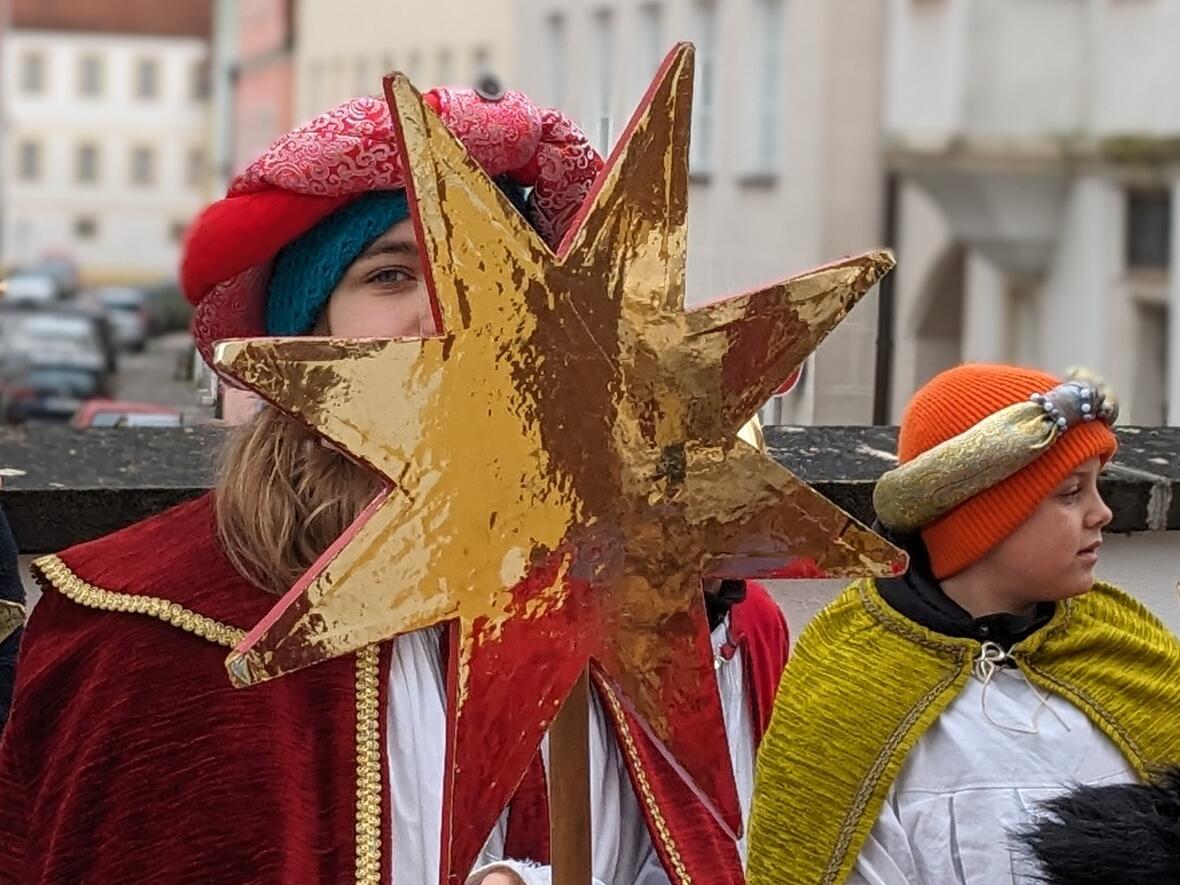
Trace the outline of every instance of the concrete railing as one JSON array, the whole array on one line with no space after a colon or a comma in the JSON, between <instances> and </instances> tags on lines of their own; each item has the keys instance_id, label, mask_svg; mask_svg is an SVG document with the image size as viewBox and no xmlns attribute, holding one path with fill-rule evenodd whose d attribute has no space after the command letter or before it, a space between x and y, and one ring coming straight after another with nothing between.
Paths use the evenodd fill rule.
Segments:
<instances>
[{"instance_id":1,"label":"concrete railing","mask_svg":"<svg viewBox=\"0 0 1180 885\"><path fill-rule=\"evenodd\" d=\"M0 430L0 497L23 555L51 552L99 536L206 491L211 485L216 453L227 431L221 428L76 430L54 426ZM1180 572L1180 510L1180 428L1132 428L1120 428L1121 449L1101 481L1102 490L1115 515L1099 569L1101 576L1125 586L1180 632L1180 608L1175 597ZM877 477L892 466L897 430L883 427L767 427L766 438L771 456L865 523L872 522L871 492ZM771 587L797 633L812 614L841 588L838 581L775 582Z\"/></svg>"},{"instance_id":2,"label":"concrete railing","mask_svg":"<svg viewBox=\"0 0 1180 885\"><path fill-rule=\"evenodd\" d=\"M50 425L0 430L0 497L22 553L48 552L102 535L209 489L216 453L227 431L221 428L78 430ZM862 521L872 521L871 492L878 475L892 466L897 430L883 427L767 427L766 436L769 452L775 459ZM1102 480L1102 490L1116 517L1109 530L1116 533L1180 530L1180 428L1121 428L1121 449Z\"/></svg>"},{"instance_id":3,"label":"concrete railing","mask_svg":"<svg viewBox=\"0 0 1180 885\"><path fill-rule=\"evenodd\" d=\"M0 431L0 497L22 553L48 552L97 537L208 490L225 431L218 427L195 427L164 430L73 430L65 427L35 426ZM766 427L766 440L771 456L863 522L872 522L872 483L892 466L898 431L890 427ZM1115 515L1110 531L1114 533L1180 531L1180 427L1120 427L1121 450L1102 478L1102 490Z\"/></svg>"}]
</instances>

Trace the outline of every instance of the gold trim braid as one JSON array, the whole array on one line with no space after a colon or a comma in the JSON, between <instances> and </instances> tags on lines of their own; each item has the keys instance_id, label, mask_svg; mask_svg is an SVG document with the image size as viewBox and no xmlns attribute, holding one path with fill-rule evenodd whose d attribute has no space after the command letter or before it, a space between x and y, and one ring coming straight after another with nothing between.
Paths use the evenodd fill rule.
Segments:
<instances>
[{"instance_id":1,"label":"gold trim braid","mask_svg":"<svg viewBox=\"0 0 1180 885\"><path fill-rule=\"evenodd\" d=\"M638 787L639 797L644 804L655 827L660 841L673 868L678 885L692 885L692 880L684 863L666 820L656 801L653 790L641 762L636 745L621 704L612 689L602 680L596 680L599 688L609 705L616 724L622 747L628 758Z\"/></svg>"},{"instance_id":2,"label":"gold trim braid","mask_svg":"<svg viewBox=\"0 0 1180 885\"><path fill-rule=\"evenodd\" d=\"M357 720L356 724L357 794L356 825L356 882L360 885L377 885L381 882L382 824L382 803L379 690L379 648L375 644L359 650L356 657Z\"/></svg>"},{"instance_id":3,"label":"gold trim braid","mask_svg":"<svg viewBox=\"0 0 1180 885\"><path fill-rule=\"evenodd\" d=\"M81 579L56 554L37 559L32 565L41 578L68 599L84 607L98 610L139 614L155 618L208 641L230 648L236 647L245 637L245 631L200 615L184 607L161 598L103 590Z\"/></svg>"}]
</instances>

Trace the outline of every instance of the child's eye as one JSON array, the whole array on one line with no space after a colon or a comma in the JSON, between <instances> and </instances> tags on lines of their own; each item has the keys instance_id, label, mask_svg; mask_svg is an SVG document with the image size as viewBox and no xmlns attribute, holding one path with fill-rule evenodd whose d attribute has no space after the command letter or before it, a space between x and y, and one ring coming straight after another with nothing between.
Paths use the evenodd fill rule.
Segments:
<instances>
[{"instance_id":1,"label":"child's eye","mask_svg":"<svg viewBox=\"0 0 1180 885\"><path fill-rule=\"evenodd\" d=\"M1061 497L1071 499L1078 497L1080 494L1081 488L1080 486L1067 491L1062 493Z\"/></svg>"},{"instance_id":2,"label":"child's eye","mask_svg":"<svg viewBox=\"0 0 1180 885\"><path fill-rule=\"evenodd\" d=\"M374 272L367 278L366 283L384 285L390 285L414 280L413 274L404 268L398 267L387 267Z\"/></svg>"}]
</instances>

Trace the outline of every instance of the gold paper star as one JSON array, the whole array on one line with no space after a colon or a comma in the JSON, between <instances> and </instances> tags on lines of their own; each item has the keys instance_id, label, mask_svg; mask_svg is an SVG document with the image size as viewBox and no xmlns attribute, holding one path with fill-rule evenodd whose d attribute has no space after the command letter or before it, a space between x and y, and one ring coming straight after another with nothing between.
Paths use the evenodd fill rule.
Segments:
<instances>
[{"instance_id":1,"label":"gold paper star","mask_svg":"<svg viewBox=\"0 0 1180 885\"><path fill-rule=\"evenodd\" d=\"M739 429L893 262L879 251L840 262L774 286L685 314L683 307L692 51L684 45L672 53L556 256L521 218L402 76L386 82L406 155L410 198L443 336L422 341L265 339L221 343L216 358L222 369L389 480L390 487L229 659L230 674L241 684L271 677L421 628L452 621L452 767L448 789L454 844L444 844L444 863L463 873L514 790L546 729L582 668L591 660L617 687L670 757L734 830L741 819L727 755L701 591L701 576L755 576L805 556L830 575L891 574L902 555L737 436Z\"/></svg>"}]
</instances>

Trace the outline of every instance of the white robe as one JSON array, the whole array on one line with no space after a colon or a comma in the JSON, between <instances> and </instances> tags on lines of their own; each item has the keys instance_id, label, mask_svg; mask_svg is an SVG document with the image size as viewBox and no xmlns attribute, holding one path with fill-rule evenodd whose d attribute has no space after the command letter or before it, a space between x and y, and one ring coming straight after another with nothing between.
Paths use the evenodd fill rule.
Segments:
<instances>
[{"instance_id":1,"label":"white robe","mask_svg":"<svg viewBox=\"0 0 1180 885\"><path fill-rule=\"evenodd\" d=\"M918 743L905 762L848 881L849 885L1019 885L1035 882L1036 867L1012 835L1034 821L1040 803L1079 784L1126 783L1139 779L1115 745L1079 709L1060 696L1040 694L1017 669L997 669L987 687L975 676Z\"/></svg>"},{"instance_id":2,"label":"white robe","mask_svg":"<svg viewBox=\"0 0 1180 885\"><path fill-rule=\"evenodd\" d=\"M397 637L389 677L389 723L387 749L393 797L393 882L397 885L434 885L439 877L443 777L445 768L445 675L439 655L441 626ZM641 807L633 791L623 755L614 738L611 723L593 697L590 743L593 868L596 885L669 885L650 839ZM740 653L718 667L717 675L730 751L744 823L752 800L755 754L753 722ZM493 870L512 870L529 885L549 885L550 868L528 864L528 859L503 858L507 815L502 815L468 881L474 885ZM712 634L715 654L725 640L727 625L722 623ZM744 863L745 838L738 845ZM541 749L547 763L547 741Z\"/></svg>"}]
</instances>

